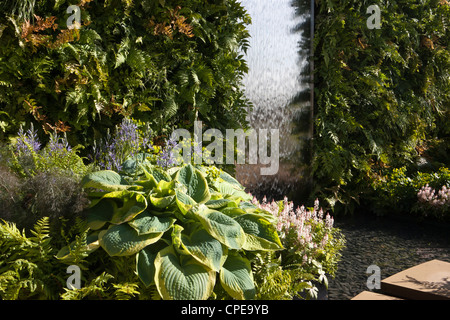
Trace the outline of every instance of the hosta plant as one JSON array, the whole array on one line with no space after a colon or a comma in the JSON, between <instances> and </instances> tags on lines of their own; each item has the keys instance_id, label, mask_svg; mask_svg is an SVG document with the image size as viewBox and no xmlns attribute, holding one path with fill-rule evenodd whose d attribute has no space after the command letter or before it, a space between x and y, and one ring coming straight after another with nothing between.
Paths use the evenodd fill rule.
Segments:
<instances>
[{"instance_id":1,"label":"hosta plant","mask_svg":"<svg viewBox=\"0 0 450 320\"><path fill-rule=\"evenodd\" d=\"M121 174L107 170L88 174L83 180L84 189L89 192L91 203L87 219L88 225L92 231L87 244L90 251L101 247L111 256L134 256L136 260L136 272L141 281L147 286L155 286L161 298L179 300L184 299L195 300L211 298L222 298L216 292L226 292L229 297L236 299L251 299L255 297L256 290L251 267L251 261L258 253L283 249L271 214L250 203L252 198L232 176L214 167L195 167L190 164L165 170L146 161L138 163L132 161L124 164ZM61 259L70 259L70 246L61 250L57 256Z\"/></svg>"}]
</instances>

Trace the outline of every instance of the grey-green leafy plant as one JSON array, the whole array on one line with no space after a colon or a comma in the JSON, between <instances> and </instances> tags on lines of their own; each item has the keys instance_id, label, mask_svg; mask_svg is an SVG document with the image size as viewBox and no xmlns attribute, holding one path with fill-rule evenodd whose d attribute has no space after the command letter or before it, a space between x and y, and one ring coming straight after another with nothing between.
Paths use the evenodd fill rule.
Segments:
<instances>
[{"instance_id":1,"label":"grey-green leafy plant","mask_svg":"<svg viewBox=\"0 0 450 320\"><path fill-rule=\"evenodd\" d=\"M178 300L187 299L193 300L213 298L218 298L215 289L224 291L234 299L255 299L256 290L250 260L259 252L279 250L283 248L274 225L272 215L258 208L250 202L251 197L232 176L213 167L195 167L190 164L165 170L144 161L136 167L139 169L129 176L106 170L88 174L83 180L83 187L88 190L92 201L86 222L92 231L90 239L87 244L91 250L101 247L112 257L134 256L136 260L136 273L145 286L155 286L161 298ZM71 251L64 247L57 256L62 260L70 259Z\"/></svg>"}]
</instances>

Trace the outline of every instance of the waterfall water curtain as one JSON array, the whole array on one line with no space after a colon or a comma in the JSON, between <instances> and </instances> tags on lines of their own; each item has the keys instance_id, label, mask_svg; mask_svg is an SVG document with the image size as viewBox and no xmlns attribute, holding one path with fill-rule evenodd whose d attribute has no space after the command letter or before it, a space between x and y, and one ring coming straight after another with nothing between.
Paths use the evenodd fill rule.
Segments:
<instances>
[{"instance_id":1,"label":"waterfall water curtain","mask_svg":"<svg viewBox=\"0 0 450 320\"><path fill-rule=\"evenodd\" d=\"M250 126L255 129L279 129L280 140L279 145L280 162L278 174L271 176L263 176L259 175L258 165L237 165L237 177L253 194L270 194L275 197L290 193L306 180L307 170L305 159L306 146L311 139L312 133L311 119L313 115L312 111L311 66L309 62L312 48L310 40L312 30L311 8L314 4L310 1L292 0L241 0L242 4L252 18L252 24L248 26L250 34L250 47L246 54L249 70L244 82L247 97L253 102L254 110L249 115Z\"/></svg>"}]
</instances>

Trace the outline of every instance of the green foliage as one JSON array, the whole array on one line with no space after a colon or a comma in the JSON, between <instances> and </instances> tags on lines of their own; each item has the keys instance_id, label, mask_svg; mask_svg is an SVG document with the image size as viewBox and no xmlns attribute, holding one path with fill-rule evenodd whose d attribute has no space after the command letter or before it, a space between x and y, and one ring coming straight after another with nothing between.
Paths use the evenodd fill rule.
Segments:
<instances>
[{"instance_id":1,"label":"green foliage","mask_svg":"<svg viewBox=\"0 0 450 320\"><path fill-rule=\"evenodd\" d=\"M122 176L112 171L102 171L89 174L83 180L83 185L87 188L92 199L86 225L93 230L91 244L85 244L93 249L100 247L112 258L131 257L135 259L136 272L145 287L155 287L162 299L206 299L212 296L219 297L214 288L220 286L217 292L224 291L228 297L239 299L253 299L256 293L250 258L255 253L283 249L275 227L270 223L271 215L250 203L251 196L245 193L242 186L232 177L224 172L217 173L217 169L205 167L196 168L189 164L164 171L144 160L139 166L137 171L131 176ZM66 261L70 256L66 247L58 257Z\"/></svg>"},{"instance_id":2,"label":"green foliage","mask_svg":"<svg viewBox=\"0 0 450 320\"><path fill-rule=\"evenodd\" d=\"M80 179L90 171L90 165L85 165L82 158L78 155L82 146L71 148L65 138L61 138L56 132L50 135L50 140L44 148L40 148L41 144L35 135L32 140L29 135L19 134L11 144L10 148L8 164L11 169L23 177L32 177L42 173L46 173L51 172L57 174L63 175ZM28 132L34 132L33 125Z\"/></svg>"},{"instance_id":3,"label":"green foliage","mask_svg":"<svg viewBox=\"0 0 450 320\"><path fill-rule=\"evenodd\" d=\"M319 11L316 18L315 53L316 107L314 173L318 188L331 205L341 202L348 204L357 202L360 195L370 192L371 181L384 172L387 167L400 167L414 163L420 154L416 147L435 139L448 141L448 132L450 96L450 33L449 29L450 7L447 1L432 0L420 1L399 0L379 4L381 11L381 29L367 29L366 22L370 15L366 13L367 7L378 2L364 1L330 1L318 2Z\"/></svg>"},{"instance_id":4,"label":"green foliage","mask_svg":"<svg viewBox=\"0 0 450 320\"><path fill-rule=\"evenodd\" d=\"M32 127L24 134L22 130L7 150L2 150L1 157L5 166L0 168L1 173L0 180L0 217L16 224L21 228L31 228L40 219L44 217L51 217L53 235L59 235L61 219L68 219L72 221L84 211L89 201L82 190L80 183L81 177L91 170L91 165L85 165L82 158L78 154L80 147L71 148L65 139L54 133L50 135L50 140L43 149Z\"/></svg>"},{"instance_id":5,"label":"green foliage","mask_svg":"<svg viewBox=\"0 0 450 320\"><path fill-rule=\"evenodd\" d=\"M51 239L49 236L49 219L45 217L37 222L33 230L30 231L33 236L29 237L18 229L15 224L4 221L0 222L0 298L5 300L26 299L56 299L57 288L61 286L64 282L61 271L57 267L57 260L53 258L54 250L50 243Z\"/></svg>"},{"instance_id":6,"label":"green foliage","mask_svg":"<svg viewBox=\"0 0 450 320\"><path fill-rule=\"evenodd\" d=\"M0 19L0 131L4 137L15 133L21 124L32 122L38 125L41 135L54 129L67 132L72 145L80 143L87 147L93 144L94 139L104 137L108 128L112 128L127 115L146 122L154 129L157 136L166 134L176 127L189 127L197 118L214 129L246 127L246 114L249 104L240 85L247 67L240 49L246 50L249 35L245 27L251 20L237 0L206 2L199 0L182 1L81 1L78 5L81 11L81 28L67 29L67 6L75 3L69 0L53 1L43 0L34 2L25 1L21 7L18 1L9 1L7 10L1 10Z\"/></svg>"},{"instance_id":7,"label":"green foliage","mask_svg":"<svg viewBox=\"0 0 450 320\"><path fill-rule=\"evenodd\" d=\"M275 222L284 249L282 250L257 256L254 268L257 272L255 276L259 286L258 295L265 299L292 299L293 297L316 298L318 291L317 286L318 282L328 287L328 276L334 277L341 257L341 252L345 245L345 238L339 229L333 226L334 220L328 213L324 218L322 209L319 210L319 204L317 200L312 208L305 209L303 205L294 210L293 203L286 198L282 201L267 203L265 199L260 203L256 202L258 207L269 212L276 218Z\"/></svg>"},{"instance_id":8,"label":"green foliage","mask_svg":"<svg viewBox=\"0 0 450 320\"><path fill-rule=\"evenodd\" d=\"M423 216L432 216L432 212L431 208L426 208L423 211L418 209L418 194L422 187L428 186L438 191L442 186L450 187L450 169L441 167L438 172L408 172L406 167L401 168L394 169L388 174L374 183L373 187L377 198L374 200L375 210L378 214L385 214L392 211L396 212L405 213L415 212ZM449 219L448 212L439 217L435 217L439 218Z\"/></svg>"}]
</instances>

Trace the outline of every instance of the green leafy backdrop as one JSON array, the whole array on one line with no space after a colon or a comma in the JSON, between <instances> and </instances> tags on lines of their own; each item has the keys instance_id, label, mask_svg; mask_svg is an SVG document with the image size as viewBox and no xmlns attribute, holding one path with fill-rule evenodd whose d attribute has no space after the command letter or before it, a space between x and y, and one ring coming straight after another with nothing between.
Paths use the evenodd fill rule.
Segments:
<instances>
[{"instance_id":1,"label":"green leafy backdrop","mask_svg":"<svg viewBox=\"0 0 450 320\"><path fill-rule=\"evenodd\" d=\"M413 1L409 0L389 1L324 0L316 2L318 10L316 18L315 43L315 82L316 113L313 169L317 187L333 206L339 202L356 205L360 196L369 190L372 182L380 179L388 170L404 166L413 167L419 157L424 157L436 168L449 164L449 156L439 157L438 153L448 154L449 136L450 76L450 2L443 0ZM371 29L367 28L367 8L375 4L381 8L381 29Z\"/></svg>"},{"instance_id":2,"label":"green leafy backdrop","mask_svg":"<svg viewBox=\"0 0 450 320\"><path fill-rule=\"evenodd\" d=\"M21 123L34 122L45 131L69 131L69 139L73 145L81 143L88 147L94 137L103 136L107 128L111 128L127 115L147 121L158 135L167 135L176 127L189 127L195 119L203 120L205 125L220 129L246 126L245 117L249 104L240 85L242 76L248 70L240 49L246 50L248 33L245 27L251 20L238 1L164 0L111 0L107 1L77 0L58 0L10 1L3 2L0 17L0 133L3 138L15 133ZM66 12L69 5L77 5L81 12L81 29L67 29L66 22L71 14Z\"/></svg>"}]
</instances>

